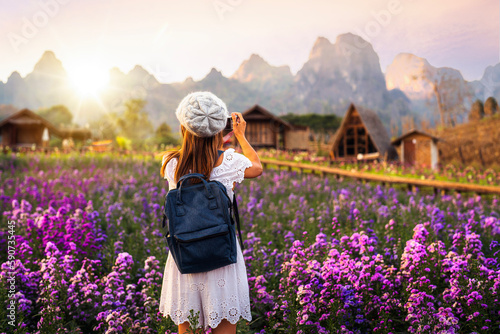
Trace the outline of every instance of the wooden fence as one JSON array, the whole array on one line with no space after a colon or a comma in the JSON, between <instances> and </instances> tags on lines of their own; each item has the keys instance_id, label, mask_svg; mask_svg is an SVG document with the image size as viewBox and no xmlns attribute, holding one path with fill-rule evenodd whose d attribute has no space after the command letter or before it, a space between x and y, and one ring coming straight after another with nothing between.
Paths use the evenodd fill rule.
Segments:
<instances>
[{"instance_id":1,"label":"wooden fence","mask_svg":"<svg viewBox=\"0 0 500 334\"><path fill-rule=\"evenodd\" d=\"M364 181L380 182L383 184L403 184L407 185L409 189L415 191L416 187L428 187L433 188L435 193L445 193L452 190L459 192L470 192L478 194L495 194L500 195L500 186L490 186L452 182L429 180L424 180L397 176L381 175L357 171L350 171L338 168L322 166L316 166L308 164L274 160L270 159L260 159L264 168L269 168L269 165L274 165L280 168L284 167L291 171L293 168L297 168L301 173L305 170L309 170L313 173L317 173L322 176L329 174L335 175L337 177L346 177Z\"/></svg>"}]
</instances>

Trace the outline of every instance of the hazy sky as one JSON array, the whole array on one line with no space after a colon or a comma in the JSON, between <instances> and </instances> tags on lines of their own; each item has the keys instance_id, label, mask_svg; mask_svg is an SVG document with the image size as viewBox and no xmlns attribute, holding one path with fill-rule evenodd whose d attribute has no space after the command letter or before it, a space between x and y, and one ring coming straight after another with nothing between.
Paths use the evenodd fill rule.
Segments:
<instances>
[{"instance_id":1,"label":"hazy sky","mask_svg":"<svg viewBox=\"0 0 500 334\"><path fill-rule=\"evenodd\" d=\"M500 6L498 0L354 0L347 1L321 0L215 0L0 0L0 80L5 81L12 71L18 70L23 76L30 72L45 50L53 50L67 70L92 64L92 68L104 71L116 66L126 73L138 63L154 74L163 82L183 81L188 75L197 80L203 78L213 66L229 77L251 53L257 53L273 65L289 65L294 74L307 59L312 46L318 36L323 36L334 42L338 34L349 32L357 33L372 43L380 58L381 67L383 72L399 52L409 52L428 59L432 65L458 68L467 80L479 79L486 67L499 62Z\"/></svg>"}]
</instances>

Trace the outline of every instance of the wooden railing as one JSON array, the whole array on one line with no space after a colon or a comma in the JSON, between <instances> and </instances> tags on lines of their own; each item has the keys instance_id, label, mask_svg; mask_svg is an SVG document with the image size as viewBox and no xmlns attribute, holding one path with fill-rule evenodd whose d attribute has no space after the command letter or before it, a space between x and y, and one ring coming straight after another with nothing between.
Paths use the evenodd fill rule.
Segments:
<instances>
[{"instance_id":1,"label":"wooden railing","mask_svg":"<svg viewBox=\"0 0 500 334\"><path fill-rule=\"evenodd\" d=\"M276 165L278 168L285 167L289 170L296 167L301 173L305 170L309 170L313 173L317 173L322 176L329 174L335 175L337 177L346 177L366 181L379 182L383 184L405 184L414 191L416 187L432 187L437 194L439 190L443 193L453 190L459 192L470 192L478 194L496 194L500 195L500 186L490 186L433 180L424 180L397 176L381 175L352 170L352 171L337 168L285 161L281 161L270 159L260 159L264 168L269 168L269 165Z\"/></svg>"}]
</instances>

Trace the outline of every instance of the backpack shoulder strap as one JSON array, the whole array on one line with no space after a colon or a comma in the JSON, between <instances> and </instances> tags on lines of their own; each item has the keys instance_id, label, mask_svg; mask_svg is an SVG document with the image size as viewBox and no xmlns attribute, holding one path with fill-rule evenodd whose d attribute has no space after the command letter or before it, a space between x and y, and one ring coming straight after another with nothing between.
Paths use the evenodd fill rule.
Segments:
<instances>
[{"instance_id":1,"label":"backpack shoulder strap","mask_svg":"<svg viewBox=\"0 0 500 334\"><path fill-rule=\"evenodd\" d=\"M241 248L242 251L244 249L243 240L240 226L239 215L236 198L235 194L233 191L233 196L232 207L234 211L234 214L237 226L240 242ZM221 157L219 156L225 152L222 150L218 150L218 156Z\"/></svg>"},{"instance_id":2,"label":"backpack shoulder strap","mask_svg":"<svg viewBox=\"0 0 500 334\"><path fill-rule=\"evenodd\" d=\"M163 228L167 227L167 234L169 231L167 224L166 223L167 219L167 215L165 214L166 206L167 195L165 195L165 198L163 208L162 226L162 228Z\"/></svg>"},{"instance_id":3,"label":"backpack shoulder strap","mask_svg":"<svg viewBox=\"0 0 500 334\"><path fill-rule=\"evenodd\" d=\"M237 226L240 242L241 250L244 250L244 248L241 230L240 225L239 216L236 198L236 197L233 191L233 203L232 205L234 210L234 214Z\"/></svg>"}]
</instances>

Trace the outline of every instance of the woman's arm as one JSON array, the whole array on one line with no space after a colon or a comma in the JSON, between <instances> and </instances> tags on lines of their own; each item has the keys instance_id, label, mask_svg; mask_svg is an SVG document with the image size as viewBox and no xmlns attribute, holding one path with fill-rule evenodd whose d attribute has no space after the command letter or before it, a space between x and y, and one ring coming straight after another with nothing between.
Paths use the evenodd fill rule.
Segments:
<instances>
[{"instance_id":1,"label":"woman's arm","mask_svg":"<svg viewBox=\"0 0 500 334\"><path fill-rule=\"evenodd\" d=\"M247 140L245 136L246 122L243 118L241 114L242 113L234 112L231 115L233 119L233 128L234 134L240 145L241 146L243 155L247 157L252 163L251 167L245 169L244 178L254 178L259 176L263 173L263 168L258 155L254 149ZM236 121L236 116L238 117L238 121Z\"/></svg>"},{"instance_id":2,"label":"woman's arm","mask_svg":"<svg viewBox=\"0 0 500 334\"><path fill-rule=\"evenodd\" d=\"M240 138L237 138L240 145L242 149L242 153L252 162L252 167L246 168L244 174L245 178L254 178L259 176L263 173L263 168L259 158L256 152L244 136Z\"/></svg>"}]
</instances>

